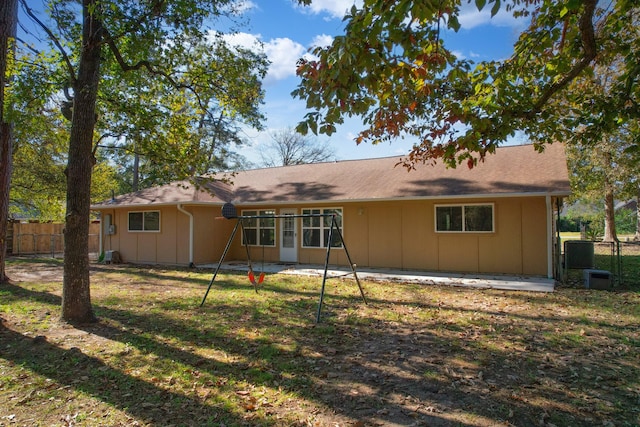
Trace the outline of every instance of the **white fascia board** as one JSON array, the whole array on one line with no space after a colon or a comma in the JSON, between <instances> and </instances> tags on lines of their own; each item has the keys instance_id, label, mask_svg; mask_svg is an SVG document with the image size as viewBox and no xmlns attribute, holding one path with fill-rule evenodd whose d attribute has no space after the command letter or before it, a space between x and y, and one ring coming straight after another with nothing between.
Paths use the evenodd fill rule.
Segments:
<instances>
[{"instance_id":1,"label":"white fascia board","mask_svg":"<svg viewBox=\"0 0 640 427\"><path fill-rule=\"evenodd\" d=\"M139 203L132 203L120 204L116 203L112 204L107 204L95 205L91 206L91 211L97 211L111 209L127 208L134 209L154 208L163 207L175 206L176 208L178 205L189 206L222 206L225 202L170 202L156 203L150 202L145 204Z\"/></svg>"},{"instance_id":2,"label":"white fascia board","mask_svg":"<svg viewBox=\"0 0 640 427\"><path fill-rule=\"evenodd\" d=\"M323 199L303 201L298 200L262 201L250 201L234 203L237 206L256 206L299 205L316 205L320 204L382 202L416 201L425 200L478 199L514 198L535 197L567 197L572 193L565 191L560 191L556 192L533 192L511 193L489 193L477 194L425 196L384 198L334 199ZM93 205L90 209L95 211L118 208L138 208L176 206L180 204L192 206L196 205L201 206L222 206L226 202L202 202L194 201L190 202L183 201L179 202L170 202L156 203L150 202L145 204L139 203Z\"/></svg>"},{"instance_id":3,"label":"white fascia board","mask_svg":"<svg viewBox=\"0 0 640 427\"><path fill-rule=\"evenodd\" d=\"M541 197L567 197L572 193L561 191L563 192L518 193L499 193L477 194L453 195L426 196L422 197L407 197L359 199L324 199L305 201L273 201L247 202L233 203L237 206L263 206L286 205L310 205L344 203L388 202L431 200L471 199L485 199L508 198Z\"/></svg>"}]
</instances>

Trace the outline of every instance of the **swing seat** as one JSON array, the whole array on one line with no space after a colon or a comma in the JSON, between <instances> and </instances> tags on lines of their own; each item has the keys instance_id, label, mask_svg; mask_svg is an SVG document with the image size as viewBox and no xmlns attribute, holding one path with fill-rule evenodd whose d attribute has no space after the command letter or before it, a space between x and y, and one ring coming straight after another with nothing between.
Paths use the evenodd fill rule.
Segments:
<instances>
[{"instance_id":1,"label":"swing seat","mask_svg":"<svg viewBox=\"0 0 640 427\"><path fill-rule=\"evenodd\" d=\"M261 272L258 277L257 282L254 273L251 269L248 273L248 277L251 283L255 286L256 286L263 283L265 277L265 273Z\"/></svg>"}]
</instances>

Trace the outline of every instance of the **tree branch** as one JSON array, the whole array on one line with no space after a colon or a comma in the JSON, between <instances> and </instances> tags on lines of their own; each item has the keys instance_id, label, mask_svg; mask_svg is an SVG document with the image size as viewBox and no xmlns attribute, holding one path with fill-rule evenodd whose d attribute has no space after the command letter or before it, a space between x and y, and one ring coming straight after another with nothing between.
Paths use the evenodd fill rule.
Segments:
<instances>
[{"instance_id":1,"label":"tree branch","mask_svg":"<svg viewBox=\"0 0 640 427\"><path fill-rule=\"evenodd\" d=\"M60 42L50 29L41 21L38 18L28 6L25 0L20 0L21 5L29 17L41 27L47 34L52 42L55 44L63 58L65 64L66 64L70 77L70 81L74 86L76 80L75 71L69 57Z\"/></svg>"},{"instance_id":2,"label":"tree branch","mask_svg":"<svg viewBox=\"0 0 640 427\"><path fill-rule=\"evenodd\" d=\"M631 95L636 78L640 75L640 64L637 64L627 75L627 79L625 87L625 91L624 93L625 99L631 99Z\"/></svg>"},{"instance_id":3,"label":"tree branch","mask_svg":"<svg viewBox=\"0 0 640 427\"><path fill-rule=\"evenodd\" d=\"M186 89L193 93L197 100L200 107L204 110L208 109L206 103L205 105L197 91L190 85L178 82L170 74L156 68L153 64L146 60L139 61L135 64L131 65L125 61L114 40L106 29L105 30L107 36L106 41L117 62L123 71L127 72L130 71L136 71L144 68L151 74L160 76L164 78L176 89Z\"/></svg>"},{"instance_id":4,"label":"tree branch","mask_svg":"<svg viewBox=\"0 0 640 427\"><path fill-rule=\"evenodd\" d=\"M585 0L583 2L585 9L580 18L579 26L584 54L581 60L560 80L548 86L539 99L534 104L532 109L524 114L530 116L540 111L553 95L565 87L579 75L591 62L596 57L597 51L594 27L593 26L593 17L597 4L597 0Z\"/></svg>"},{"instance_id":5,"label":"tree branch","mask_svg":"<svg viewBox=\"0 0 640 427\"><path fill-rule=\"evenodd\" d=\"M129 34L133 34L142 27L142 24L146 22L150 19L149 15L142 15L136 20L128 22L128 25L125 25L123 30L118 34L114 36L110 34L106 34L106 37L102 40L107 44L112 41L117 40ZM151 16L156 18L161 15L162 11L166 4L166 0L154 0L154 4L149 5L151 10Z\"/></svg>"},{"instance_id":6,"label":"tree branch","mask_svg":"<svg viewBox=\"0 0 640 427\"><path fill-rule=\"evenodd\" d=\"M106 146L100 145L100 143L103 139L110 138L117 138L122 136L122 134L119 134L107 132L99 137L95 144L94 143L94 147L92 150L92 154L94 158L96 157L96 153L99 147L100 148L107 148Z\"/></svg>"}]
</instances>

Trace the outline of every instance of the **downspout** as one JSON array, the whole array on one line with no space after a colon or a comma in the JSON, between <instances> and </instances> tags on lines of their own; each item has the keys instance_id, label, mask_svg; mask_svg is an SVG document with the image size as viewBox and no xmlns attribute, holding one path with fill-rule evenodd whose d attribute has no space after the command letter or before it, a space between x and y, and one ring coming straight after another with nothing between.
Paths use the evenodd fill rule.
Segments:
<instances>
[{"instance_id":1,"label":"downspout","mask_svg":"<svg viewBox=\"0 0 640 427\"><path fill-rule=\"evenodd\" d=\"M553 279L553 212L552 208L553 208L550 195L546 195L546 200L547 227L547 275L549 279Z\"/></svg>"},{"instance_id":2,"label":"downspout","mask_svg":"<svg viewBox=\"0 0 640 427\"><path fill-rule=\"evenodd\" d=\"M189 217L189 267L195 267L193 260L194 259L193 255L194 237L194 222L193 215L187 211L183 208L182 204L177 204L177 210Z\"/></svg>"}]
</instances>

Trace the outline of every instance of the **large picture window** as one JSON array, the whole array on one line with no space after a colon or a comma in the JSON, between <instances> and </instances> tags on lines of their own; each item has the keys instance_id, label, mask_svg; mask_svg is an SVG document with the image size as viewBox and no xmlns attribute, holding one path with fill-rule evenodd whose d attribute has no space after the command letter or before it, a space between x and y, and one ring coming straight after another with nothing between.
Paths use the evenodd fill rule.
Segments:
<instances>
[{"instance_id":1,"label":"large picture window","mask_svg":"<svg viewBox=\"0 0 640 427\"><path fill-rule=\"evenodd\" d=\"M128 212L128 230L135 232L146 232L144 231L159 232L160 230L160 211L144 211L142 212Z\"/></svg>"},{"instance_id":2,"label":"large picture window","mask_svg":"<svg viewBox=\"0 0 640 427\"><path fill-rule=\"evenodd\" d=\"M253 218L243 219L243 242L249 245L266 246L275 246L275 218L271 218L276 214L274 210L248 210L242 212L242 216L259 216L264 218Z\"/></svg>"},{"instance_id":3,"label":"large picture window","mask_svg":"<svg viewBox=\"0 0 640 427\"><path fill-rule=\"evenodd\" d=\"M338 234L335 230L332 236L331 242L329 242L329 233L331 228L332 220L332 216L319 216L315 217L302 217L302 233L303 237L302 246L312 248L320 248L327 247L330 243L332 247L342 247L342 243ZM335 215L337 225L342 233L343 227L343 216L341 208L318 208L316 209L303 209L301 214L306 215L332 214Z\"/></svg>"},{"instance_id":4,"label":"large picture window","mask_svg":"<svg viewBox=\"0 0 640 427\"><path fill-rule=\"evenodd\" d=\"M470 204L468 205L436 205L435 209L436 213L435 218L436 232L494 232L494 204Z\"/></svg>"}]
</instances>

